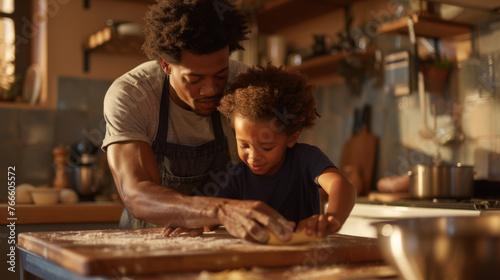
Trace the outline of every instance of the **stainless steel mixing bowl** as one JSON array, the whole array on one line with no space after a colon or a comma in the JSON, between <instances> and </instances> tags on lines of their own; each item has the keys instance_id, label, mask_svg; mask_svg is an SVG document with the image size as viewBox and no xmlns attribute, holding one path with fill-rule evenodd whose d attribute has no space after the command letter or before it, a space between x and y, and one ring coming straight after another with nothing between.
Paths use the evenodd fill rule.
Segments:
<instances>
[{"instance_id":1,"label":"stainless steel mixing bowl","mask_svg":"<svg viewBox=\"0 0 500 280\"><path fill-rule=\"evenodd\" d=\"M384 259L398 270L403 278L407 280L447 280L476 279L500 279L500 215L486 215L488 216L467 217L410 218L384 222L378 222L371 224L377 229L379 246Z\"/></svg>"}]
</instances>

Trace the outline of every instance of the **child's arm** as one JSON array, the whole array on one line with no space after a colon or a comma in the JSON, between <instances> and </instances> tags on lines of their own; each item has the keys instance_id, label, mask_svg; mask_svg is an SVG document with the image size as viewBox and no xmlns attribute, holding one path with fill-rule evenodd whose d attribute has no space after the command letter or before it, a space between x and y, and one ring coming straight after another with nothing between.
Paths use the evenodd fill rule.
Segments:
<instances>
[{"instance_id":1,"label":"child's arm","mask_svg":"<svg viewBox=\"0 0 500 280\"><path fill-rule=\"evenodd\" d=\"M356 188L351 183L338 169L332 167L327 169L319 176L318 181L319 185L328 193L328 206L325 214L332 214L340 223L341 226L348 217L356 201Z\"/></svg>"},{"instance_id":2,"label":"child's arm","mask_svg":"<svg viewBox=\"0 0 500 280\"><path fill-rule=\"evenodd\" d=\"M328 206L325 215L314 215L311 217L300 222L296 230L297 232L307 228L307 234L310 235L316 233L317 236L321 238L327 235L338 231L348 217L354 205L356 197L356 189L342 173L337 169L332 167L324 170L318 178L318 183L328 194Z\"/></svg>"}]
</instances>

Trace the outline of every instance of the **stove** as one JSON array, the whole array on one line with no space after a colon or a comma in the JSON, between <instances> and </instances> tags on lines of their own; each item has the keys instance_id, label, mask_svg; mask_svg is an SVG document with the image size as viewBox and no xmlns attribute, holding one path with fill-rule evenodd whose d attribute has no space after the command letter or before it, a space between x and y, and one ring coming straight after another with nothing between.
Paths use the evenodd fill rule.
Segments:
<instances>
[{"instance_id":1,"label":"stove","mask_svg":"<svg viewBox=\"0 0 500 280\"><path fill-rule=\"evenodd\" d=\"M369 201L364 200L360 200L359 203L363 204L382 205L412 207L429 208L446 209L469 210L500 210L500 199L484 199L480 198L464 199L444 199L440 198L428 199L415 199L405 198L395 201L391 202Z\"/></svg>"},{"instance_id":2,"label":"stove","mask_svg":"<svg viewBox=\"0 0 500 280\"><path fill-rule=\"evenodd\" d=\"M369 237L376 237L376 233L375 228L371 226L371 223L386 220L392 220L401 218L424 217L461 216L500 215L500 199L482 198L477 198L461 200L451 199L416 199L404 198L390 202L373 201L360 197L357 201L349 217L342 228L339 233L358 236Z\"/></svg>"}]
</instances>

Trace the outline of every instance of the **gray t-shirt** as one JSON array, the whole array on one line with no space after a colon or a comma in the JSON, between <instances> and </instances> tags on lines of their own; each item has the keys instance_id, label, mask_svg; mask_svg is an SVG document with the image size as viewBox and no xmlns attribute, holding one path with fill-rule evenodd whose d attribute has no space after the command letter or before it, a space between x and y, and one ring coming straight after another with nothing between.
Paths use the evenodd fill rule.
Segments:
<instances>
[{"instance_id":1,"label":"gray t-shirt","mask_svg":"<svg viewBox=\"0 0 500 280\"><path fill-rule=\"evenodd\" d=\"M106 134L102 146L104 150L111 144L126 141L142 141L151 145L155 138L159 122L160 103L165 74L157 61L150 61L142 64L115 80L107 92L104 101L104 116L106 123ZM191 146L197 146L216 139L211 126L210 117L200 116L193 112L181 108L173 102L170 102L169 115L169 124L167 142ZM221 115L221 119L224 133L227 137L231 158L234 162L239 161L234 132L228 119ZM244 72L248 69L244 64L230 60L229 67L228 85L233 82L238 72Z\"/></svg>"}]
</instances>

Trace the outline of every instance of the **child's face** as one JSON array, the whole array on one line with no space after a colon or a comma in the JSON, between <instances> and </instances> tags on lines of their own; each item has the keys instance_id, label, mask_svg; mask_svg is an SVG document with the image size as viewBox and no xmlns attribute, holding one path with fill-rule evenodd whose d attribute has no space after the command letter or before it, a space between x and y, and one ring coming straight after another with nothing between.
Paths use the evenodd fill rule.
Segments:
<instances>
[{"instance_id":1,"label":"child's face","mask_svg":"<svg viewBox=\"0 0 500 280\"><path fill-rule=\"evenodd\" d=\"M288 136L276 121L263 121L255 123L239 116L235 116L234 121L234 125L238 149L238 153L240 158L251 170L254 174L264 176L270 176L279 170L283 163L285 158L285 154L287 147L293 147L297 141L300 131Z\"/></svg>"}]
</instances>

